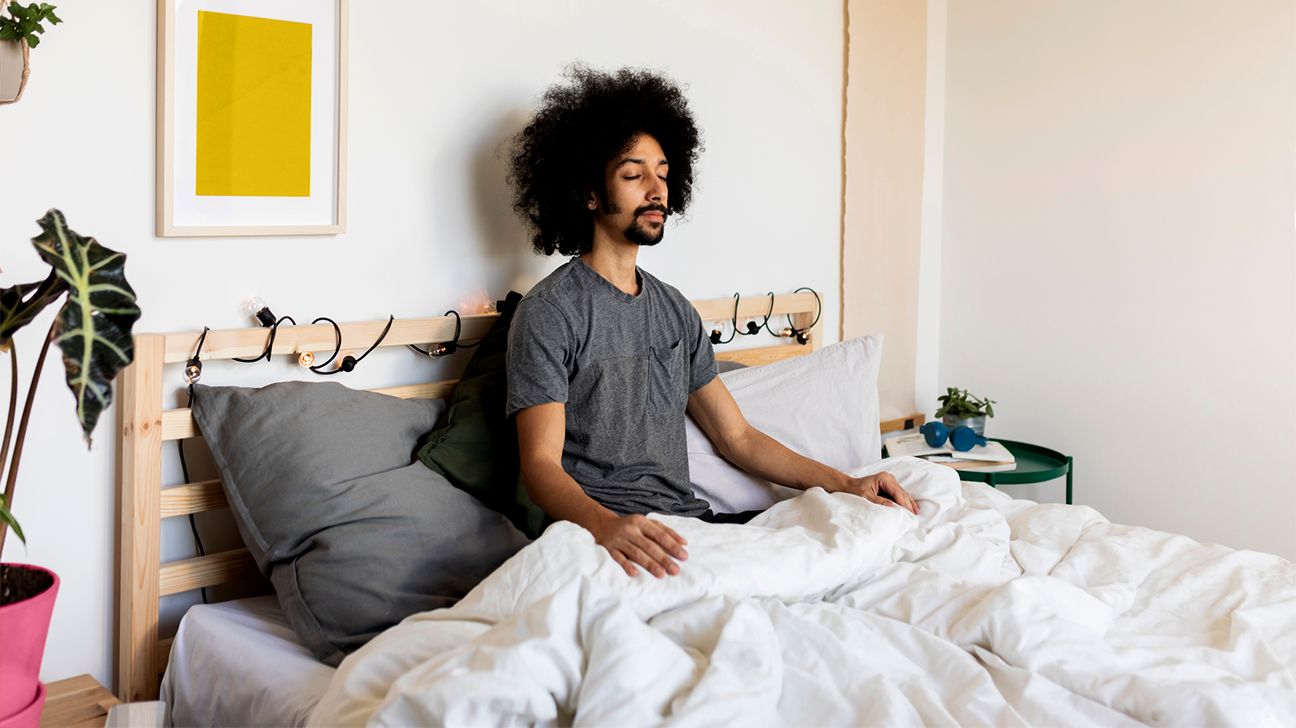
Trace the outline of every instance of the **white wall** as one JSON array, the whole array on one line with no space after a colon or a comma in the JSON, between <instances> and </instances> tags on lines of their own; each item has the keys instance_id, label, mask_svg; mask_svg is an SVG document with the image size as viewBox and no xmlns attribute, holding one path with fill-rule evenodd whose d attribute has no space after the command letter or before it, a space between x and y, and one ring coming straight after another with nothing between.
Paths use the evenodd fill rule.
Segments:
<instances>
[{"instance_id":1,"label":"white wall","mask_svg":"<svg viewBox=\"0 0 1296 728\"><path fill-rule=\"evenodd\" d=\"M882 420L906 417L915 411L916 360L924 193L925 74L927 23L925 3L908 0L850 0L849 5L849 50L845 129L845 203L842 271L844 337L878 334L885 336L883 360L877 377Z\"/></svg>"},{"instance_id":2,"label":"white wall","mask_svg":"<svg viewBox=\"0 0 1296 728\"><path fill-rule=\"evenodd\" d=\"M73 228L129 254L128 273L144 311L139 333L242 326L241 299L259 293L280 314L358 319L430 315L502 295L512 283L533 280L560 261L535 261L509 205L499 144L517 129L541 91L574 59L605 67L646 64L685 82L706 141L694 208L641 263L694 299L812 286L829 297L822 330L832 340L838 327L842 5L830 0L803 2L716 0L704 4L675 0L650 5L587 0L532 2L395 2L376 12L354 1L351 12L349 233L336 237L260 239L158 239L154 237L154 4L65 0L59 7L65 24L51 30L33 56L33 76L22 103L0 109L0 239L4 241L3 286L44 276L37 257L24 241L39 231L33 223L49 207L61 207ZM89 453L83 450L56 360L43 381L14 506L30 539L27 550L10 538L3 557L50 566L63 578L42 673L47 681L86 672L111 685L114 623L114 413L108 413ZM463 359L444 369L392 352L349 380L355 387L454 376ZM296 373L289 363L234 370L210 367L203 381L222 384ZM163 551L177 558L190 555L184 528L167 530ZM28 368L48 315L18 337Z\"/></svg>"},{"instance_id":3,"label":"white wall","mask_svg":"<svg viewBox=\"0 0 1296 728\"><path fill-rule=\"evenodd\" d=\"M941 393L939 371L941 312L941 255L943 220L945 94L948 0L926 0L926 58L923 178L915 341L914 396L916 411L930 415L938 408L937 395Z\"/></svg>"},{"instance_id":4,"label":"white wall","mask_svg":"<svg viewBox=\"0 0 1296 728\"><path fill-rule=\"evenodd\" d=\"M1293 238L1296 144L1296 5L1288 0L1146 0L1138 2L948 0L940 378L943 385L965 386L1001 401L990 433L1052 445L1076 456L1076 497L1116 521L1184 533L1196 539L1296 557L1296 323L1296 243Z\"/></svg>"}]
</instances>

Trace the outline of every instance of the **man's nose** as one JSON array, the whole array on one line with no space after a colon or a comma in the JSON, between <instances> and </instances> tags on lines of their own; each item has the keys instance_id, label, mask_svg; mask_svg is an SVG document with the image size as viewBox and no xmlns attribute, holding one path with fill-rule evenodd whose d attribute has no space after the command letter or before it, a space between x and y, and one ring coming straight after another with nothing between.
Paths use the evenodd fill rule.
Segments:
<instances>
[{"instance_id":1,"label":"man's nose","mask_svg":"<svg viewBox=\"0 0 1296 728\"><path fill-rule=\"evenodd\" d=\"M647 196L648 200L656 203L663 204L667 193L667 183L654 175L652 186L649 190Z\"/></svg>"}]
</instances>

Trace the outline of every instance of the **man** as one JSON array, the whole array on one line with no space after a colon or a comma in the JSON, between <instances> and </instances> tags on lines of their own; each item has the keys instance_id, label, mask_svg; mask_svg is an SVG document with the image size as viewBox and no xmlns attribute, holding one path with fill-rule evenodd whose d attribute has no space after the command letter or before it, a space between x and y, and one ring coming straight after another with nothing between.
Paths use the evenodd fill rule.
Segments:
<instances>
[{"instance_id":1,"label":"man","mask_svg":"<svg viewBox=\"0 0 1296 728\"><path fill-rule=\"evenodd\" d=\"M610 75L579 66L569 73L570 83L549 89L535 117L515 139L511 179L517 189L515 207L530 223L537 252L575 256L534 287L519 304L509 333L507 414L516 418L522 476L531 499L555 519L572 521L586 528L631 577L642 567L657 577L676 573L687 555L685 538L646 514L656 512L730 522L750 519L751 515L712 514L707 503L694 496L689 479L685 434L686 408L727 460L759 478L801 489L819 487L918 512L917 504L887 472L857 479L793 452L748 424L716 371L713 350L697 312L680 292L636 266L638 247L660 243L668 217L686 210L701 139L682 92L665 77L627 68Z\"/></svg>"}]
</instances>

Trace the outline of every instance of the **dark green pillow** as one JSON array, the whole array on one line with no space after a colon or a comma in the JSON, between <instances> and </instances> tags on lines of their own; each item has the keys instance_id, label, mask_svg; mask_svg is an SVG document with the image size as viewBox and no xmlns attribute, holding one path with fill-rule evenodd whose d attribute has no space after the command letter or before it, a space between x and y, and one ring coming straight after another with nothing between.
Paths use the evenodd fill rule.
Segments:
<instances>
[{"instance_id":1,"label":"dark green pillow","mask_svg":"<svg viewBox=\"0 0 1296 728\"><path fill-rule=\"evenodd\" d=\"M512 422L504 416L507 387L506 353L509 326L521 294L511 291L505 300L497 303L500 318L477 347L449 400L449 407L444 417L421 445L416 456L422 463L487 506L506 516L515 526L530 538L535 539L553 520L530 499L520 476L516 431Z\"/></svg>"}]
</instances>

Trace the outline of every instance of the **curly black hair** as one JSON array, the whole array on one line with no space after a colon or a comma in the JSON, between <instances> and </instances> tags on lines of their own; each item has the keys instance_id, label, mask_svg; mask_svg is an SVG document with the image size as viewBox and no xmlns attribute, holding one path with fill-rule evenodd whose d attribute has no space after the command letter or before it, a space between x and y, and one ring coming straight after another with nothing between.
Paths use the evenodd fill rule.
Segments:
<instances>
[{"instance_id":1,"label":"curly black hair","mask_svg":"<svg viewBox=\"0 0 1296 728\"><path fill-rule=\"evenodd\" d=\"M646 133L656 138L671 165L667 181L669 214L684 213L691 199L695 166L702 148L701 137L682 91L672 80L649 70L624 68L610 74L577 64L564 73L569 82L551 87L543 96L537 114L513 140L509 180L515 188L514 208L527 220L533 231L532 242L536 252L547 256L560 251L565 257L589 251L592 245L592 213L586 206L588 192L595 191L606 201L606 164L630 148L638 135Z\"/></svg>"}]
</instances>

